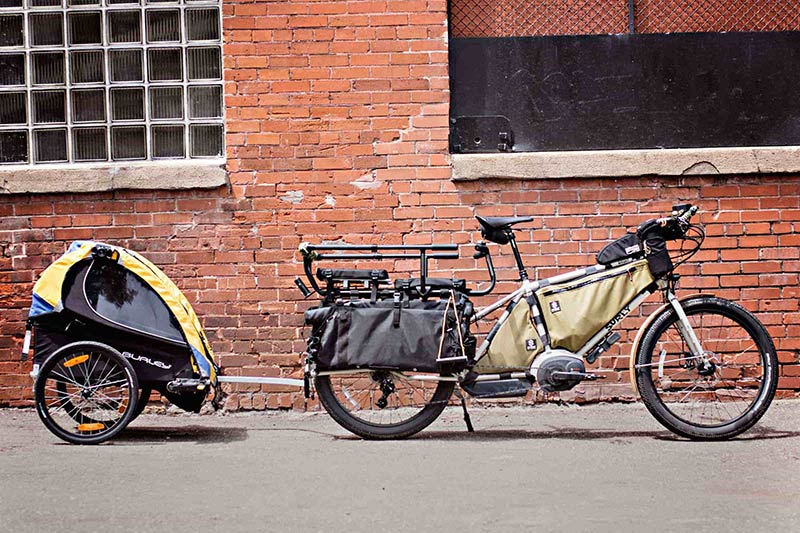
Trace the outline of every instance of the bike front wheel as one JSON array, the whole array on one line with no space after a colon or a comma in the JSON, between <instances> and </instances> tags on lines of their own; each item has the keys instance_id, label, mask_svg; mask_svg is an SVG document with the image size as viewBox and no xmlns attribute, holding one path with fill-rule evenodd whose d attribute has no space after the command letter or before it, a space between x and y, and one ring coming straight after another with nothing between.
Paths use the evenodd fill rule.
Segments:
<instances>
[{"instance_id":1,"label":"bike front wheel","mask_svg":"<svg viewBox=\"0 0 800 533\"><path fill-rule=\"evenodd\" d=\"M315 379L315 387L324 408L338 424L362 438L376 440L405 438L420 431L432 423L444 410L455 387L455 381L432 381L424 378L435 378L435 375L381 370L359 370L343 371L320 376Z\"/></svg>"},{"instance_id":2,"label":"bike front wheel","mask_svg":"<svg viewBox=\"0 0 800 533\"><path fill-rule=\"evenodd\" d=\"M714 440L730 438L749 429L763 416L773 399L777 384L777 357L773 342L763 325L748 311L734 302L712 297L699 297L681 304L703 350L702 357L692 355L677 313L670 307L666 308L653 321L645 333L637 351L635 368L637 383L644 404L659 422L678 435L697 440Z\"/></svg>"}]
</instances>

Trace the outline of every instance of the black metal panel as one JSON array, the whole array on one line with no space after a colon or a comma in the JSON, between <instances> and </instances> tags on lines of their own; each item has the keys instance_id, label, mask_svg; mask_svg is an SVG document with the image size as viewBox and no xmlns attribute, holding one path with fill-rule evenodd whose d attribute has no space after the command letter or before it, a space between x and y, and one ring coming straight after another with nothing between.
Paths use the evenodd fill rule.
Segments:
<instances>
[{"instance_id":1,"label":"black metal panel","mask_svg":"<svg viewBox=\"0 0 800 533\"><path fill-rule=\"evenodd\" d=\"M506 116L489 116L475 117L467 116L453 119L453 135L451 139L451 145L454 152L469 152L512 151L513 145L513 138L511 124Z\"/></svg>"},{"instance_id":2,"label":"black metal panel","mask_svg":"<svg viewBox=\"0 0 800 533\"><path fill-rule=\"evenodd\" d=\"M458 38L450 40L451 118L451 140L475 138L475 132L498 123L498 115L508 118L513 135L513 152L526 151L790 145L800 145L800 32L771 32L767 33L626 34L614 35L504 38ZM497 142L461 145L460 151L498 151Z\"/></svg>"}]
</instances>

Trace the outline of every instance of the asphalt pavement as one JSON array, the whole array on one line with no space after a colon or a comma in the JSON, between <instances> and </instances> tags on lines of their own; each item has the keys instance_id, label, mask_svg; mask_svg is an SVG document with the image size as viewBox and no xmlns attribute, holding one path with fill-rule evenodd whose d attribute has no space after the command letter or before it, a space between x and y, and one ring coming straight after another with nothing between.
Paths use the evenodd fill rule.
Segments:
<instances>
[{"instance_id":1,"label":"asphalt pavement","mask_svg":"<svg viewBox=\"0 0 800 533\"><path fill-rule=\"evenodd\" d=\"M471 409L476 433L466 433L459 408L448 408L441 419L414 438L403 441L371 442L356 439L322 413L254 413L218 415L144 415L113 441L99 446L66 445L48 432L32 410L0 410L0 531L330 531L334 532L421 531L800 531L800 401L775 402L759 425L741 437L727 442L699 443L676 438L662 428L640 404Z\"/></svg>"}]
</instances>

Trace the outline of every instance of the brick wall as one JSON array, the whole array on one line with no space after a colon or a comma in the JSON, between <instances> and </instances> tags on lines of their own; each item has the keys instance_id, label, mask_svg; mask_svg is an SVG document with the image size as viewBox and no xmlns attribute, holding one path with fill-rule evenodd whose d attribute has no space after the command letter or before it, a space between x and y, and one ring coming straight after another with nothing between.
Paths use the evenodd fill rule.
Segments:
<instances>
[{"instance_id":1,"label":"brick wall","mask_svg":"<svg viewBox=\"0 0 800 533\"><path fill-rule=\"evenodd\" d=\"M230 372L273 376L298 374L299 354L304 347L301 312L312 303L301 299L291 280L302 271L295 251L300 241L343 240L350 243L462 243L464 259L438 265L456 268L465 278L483 279L467 245L479 238L472 215L534 215L535 222L518 236L526 262L539 277L592 262L592 254L610 239L647 218L667 212L675 200L699 202L710 238L694 263L684 268L683 292L707 291L741 301L767 324L780 350L782 396L800 391L800 314L797 303L800 254L795 226L800 224L800 183L795 176L725 177L717 178L495 181L456 183L449 180L446 1L332 1L227 2L225 6L228 145L231 190L17 196L0 198L0 405L30 405L30 365L17 362L34 277L74 239L104 239L141 251L168 273L195 304L221 362ZM627 359L618 349L599 361L609 378L600 384L585 385L563 396L580 400L628 398ZM241 386L229 395L228 408L304 407L301 394L288 388ZM504 249L495 262L502 270L498 294L510 287L515 276L512 257ZM632 329L643 319L632 316L623 324ZM411 264L386 265L407 271Z\"/></svg>"}]
</instances>

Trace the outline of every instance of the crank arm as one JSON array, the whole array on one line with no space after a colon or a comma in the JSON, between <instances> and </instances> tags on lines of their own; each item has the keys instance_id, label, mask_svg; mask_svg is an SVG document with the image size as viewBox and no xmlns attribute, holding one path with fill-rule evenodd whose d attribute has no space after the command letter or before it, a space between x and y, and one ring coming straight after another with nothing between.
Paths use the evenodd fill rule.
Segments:
<instances>
[{"instance_id":1,"label":"crank arm","mask_svg":"<svg viewBox=\"0 0 800 533\"><path fill-rule=\"evenodd\" d=\"M604 379L599 377L595 374L590 373L572 372L565 372L555 371L550 375L554 378L565 381L570 380L576 378L580 378L581 380L594 381L598 379Z\"/></svg>"}]
</instances>

